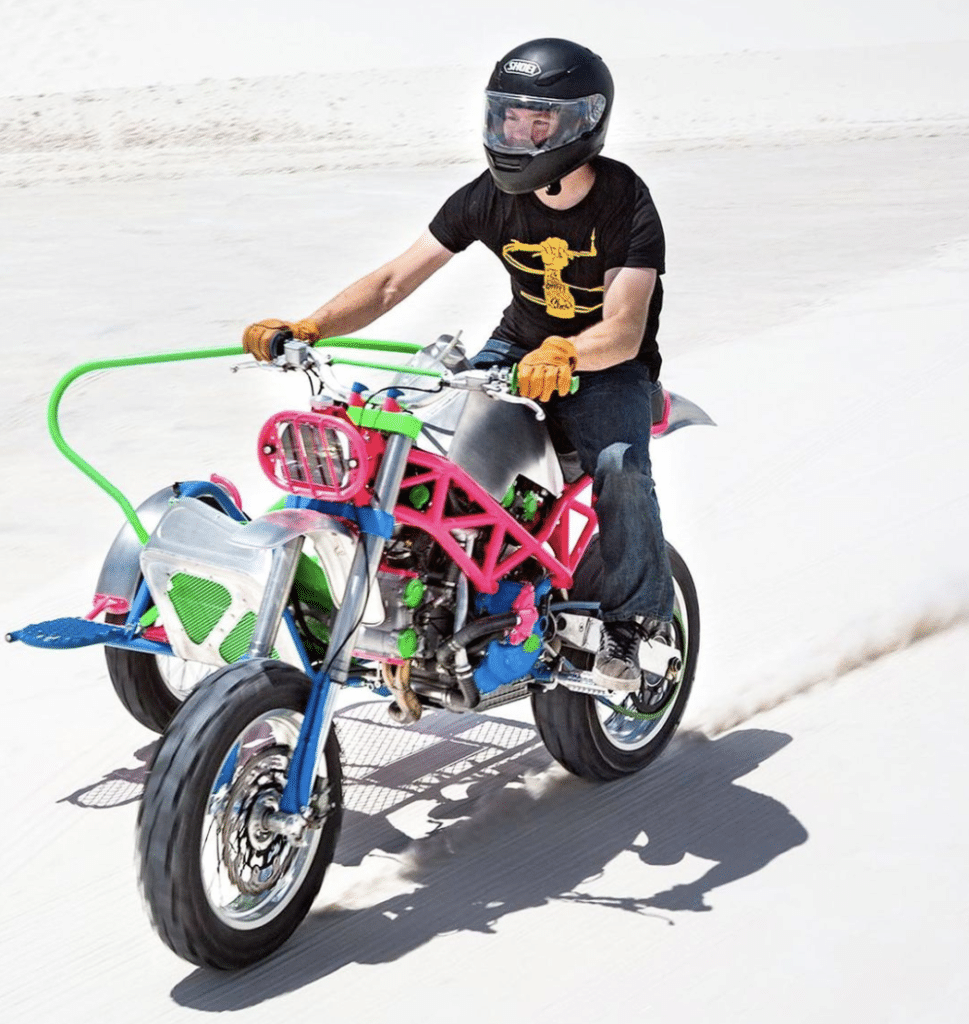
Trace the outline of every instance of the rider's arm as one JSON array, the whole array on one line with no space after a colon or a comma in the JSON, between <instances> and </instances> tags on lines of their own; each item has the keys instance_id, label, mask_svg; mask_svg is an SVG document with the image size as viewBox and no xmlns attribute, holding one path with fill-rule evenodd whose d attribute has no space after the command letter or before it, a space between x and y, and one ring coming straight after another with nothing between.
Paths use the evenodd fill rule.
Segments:
<instances>
[{"instance_id":1,"label":"rider's arm","mask_svg":"<svg viewBox=\"0 0 969 1024\"><path fill-rule=\"evenodd\" d=\"M572 338L578 357L576 372L600 370L636 357L642 341L651 298L657 277L656 269L624 267L610 270L605 275L603 317L601 321Z\"/></svg>"},{"instance_id":2,"label":"rider's arm","mask_svg":"<svg viewBox=\"0 0 969 1024\"><path fill-rule=\"evenodd\" d=\"M429 231L425 231L415 243L399 256L356 282L312 313L308 319L317 325L321 338L345 336L363 328L388 311L409 295L450 259L453 253L438 242Z\"/></svg>"}]
</instances>

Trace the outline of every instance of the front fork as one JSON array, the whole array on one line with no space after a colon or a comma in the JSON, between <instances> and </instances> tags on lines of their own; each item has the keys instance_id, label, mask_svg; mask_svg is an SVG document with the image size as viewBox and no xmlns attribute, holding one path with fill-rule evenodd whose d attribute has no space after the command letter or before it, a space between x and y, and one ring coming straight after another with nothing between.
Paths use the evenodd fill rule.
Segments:
<instances>
[{"instance_id":1,"label":"front fork","mask_svg":"<svg viewBox=\"0 0 969 1024\"><path fill-rule=\"evenodd\" d=\"M271 824L276 830L289 834L293 833L296 815L304 821L312 813L311 802L314 784L335 711L338 687L349 679L355 637L361 624L367 601L383 556L386 538L374 534L360 533L342 601L332 626L326 662L321 669L311 675L312 688L299 736L294 751L279 810ZM376 509L392 515L397 503L412 443L412 439L399 433L389 436L374 488ZM294 574L299 552L297 548L292 568ZM280 608L276 618L268 621L279 622ZM289 595L289 587L282 594Z\"/></svg>"}]
</instances>

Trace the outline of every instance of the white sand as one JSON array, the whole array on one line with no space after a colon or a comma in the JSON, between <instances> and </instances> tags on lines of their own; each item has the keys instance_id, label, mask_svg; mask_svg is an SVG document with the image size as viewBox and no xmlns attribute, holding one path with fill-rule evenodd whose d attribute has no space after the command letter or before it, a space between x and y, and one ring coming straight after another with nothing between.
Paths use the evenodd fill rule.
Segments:
<instances>
[{"instance_id":1,"label":"white sand","mask_svg":"<svg viewBox=\"0 0 969 1024\"><path fill-rule=\"evenodd\" d=\"M608 152L633 162L654 189L671 251L662 332L666 384L704 405L720 426L683 432L655 447L666 531L694 569L704 614L702 660L683 738L649 774L616 787L585 787L548 766L523 705L467 722L468 767L443 787L433 776L453 755L432 735L423 776L392 766L411 740L346 712L341 723L352 778L360 779L373 742L385 765L382 788L350 787L355 811L315 913L280 956L243 976L210 977L175 959L151 932L134 886L132 831L148 735L116 703L98 650L59 653L1 646L8 728L2 751L11 841L2 939L7 1012L15 1021L184 1021L227 1010L241 1021L304 1012L352 1021L554 1020L563 1021L964 1021L969 1015L963 956L969 938L967 776L969 566L966 397L969 393L969 46L963 4L925 4L914 27L899 5L840 4L838 21L745 4L730 23L705 0L634 24L652 57L635 61L629 34L600 32L599 50L615 42L620 99ZM61 458L44 433L46 395L65 369L89 358L237 343L242 325L263 315L296 316L410 242L450 190L478 171L478 92L487 64L452 27L412 37L409 68L362 70L359 27L330 24L348 73L315 70L282 19L240 2L217 69L199 70L222 5L202 4L182 53L155 5L143 5L158 46L123 62L134 13L103 1L79 18L57 4L4 3L26 94L0 88L0 322L7 327L0 395L7 441L0 538L6 580L0 613L3 629L87 609L103 553L121 522L117 508ZM255 509L273 499L250 454L264 413L304 399L303 387L259 373L229 374L224 363L98 375L69 392L62 419L66 436L136 501L173 479L225 471ZM495 322L508 287L489 254L470 251L366 334L420 341L461 327L474 346ZM64 85L46 90L26 75L40 38ZM388 52L400 10L368 7ZM284 76L272 39L301 56ZM261 24L272 57L258 64ZM116 61L108 70L95 58L113 46Z\"/></svg>"}]
</instances>

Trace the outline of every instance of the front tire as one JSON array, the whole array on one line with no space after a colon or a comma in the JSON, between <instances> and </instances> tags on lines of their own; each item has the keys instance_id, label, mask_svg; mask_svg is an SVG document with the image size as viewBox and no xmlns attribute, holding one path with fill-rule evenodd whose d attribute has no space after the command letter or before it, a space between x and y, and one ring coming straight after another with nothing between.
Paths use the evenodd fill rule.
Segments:
<instances>
[{"instance_id":1,"label":"front tire","mask_svg":"<svg viewBox=\"0 0 969 1024\"><path fill-rule=\"evenodd\" d=\"M593 781L609 781L639 772L657 758L675 733L690 695L698 657L700 633L699 609L694 583L685 562L671 545L667 544L675 593L673 621L676 643L683 655L674 695L657 718L634 717L639 713L636 694L617 694L607 703L592 695L577 693L562 686L532 694L532 707L537 728L552 757L572 773ZM603 566L597 535L590 544L576 572L569 598L575 601L600 601ZM564 650L574 667L584 670L591 668L594 657L587 652Z\"/></svg>"},{"instance_id":2,"label":"front tire","mask_svg":"<svg viewBox=\"0 0 969 1024\"><path fill-rule=\"evenodd\" d=\"M138 819L137 842L141 888L156 930L174 952L198 966L229 970L240 968L266 957L285 942L310 910L333 856L342 818L342 777L338 743L333 729L327 738L314 797L314 809L322 819L318 827L306 829L302 845L266 827L265 816L277 809L310 693L310 680L295 667L269 660L241 662L218 671L184 703L161 742L150 771Z\"/></svg>"}]
</instances>

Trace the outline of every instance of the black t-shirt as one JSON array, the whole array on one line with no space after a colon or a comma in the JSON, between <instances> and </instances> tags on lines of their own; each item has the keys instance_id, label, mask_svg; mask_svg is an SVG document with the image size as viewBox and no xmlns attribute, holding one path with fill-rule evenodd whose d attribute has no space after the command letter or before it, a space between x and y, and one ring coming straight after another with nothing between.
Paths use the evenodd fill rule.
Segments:
<instances>
[{"instance_id":1,"label":"black t-shirt","mask_svg":"<svg viewBox=\"0 0 969 1024\"><path fill-rule=\"evenodd\" d=\"M457 254L478 239L497 255L511 276L512 298L492 336L534 350L549 335L573 336L602 319L603 284L606 271L616 268L654 268L659 275L665 272L665 241L661 223L647 186L627 165L600 156L593 163L597 175L591 191L579 204L563 212L548 208L531 193L515 196L500 192L488 171L452 195L432 220L429 230L444 247ZM651 378L658 379L661 360L656 339L662 302L662 284L657 277L638 359L649 365Z\"/></svg>"}]
</instances>

